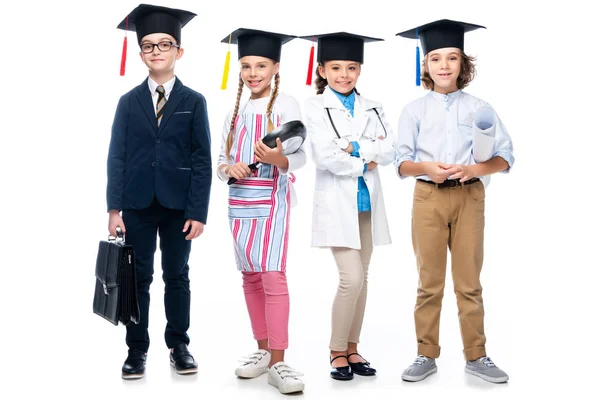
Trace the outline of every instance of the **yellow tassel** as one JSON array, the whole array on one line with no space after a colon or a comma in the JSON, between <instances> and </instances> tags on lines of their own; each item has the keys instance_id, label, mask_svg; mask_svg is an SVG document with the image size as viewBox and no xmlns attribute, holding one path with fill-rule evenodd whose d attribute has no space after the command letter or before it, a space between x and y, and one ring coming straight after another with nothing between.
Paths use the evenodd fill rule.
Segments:
<instances>
[{"instance_id":1,"label":"yellow tassel","mask_svg":"<svg viewBox=\"0 0 600 400\"><path fill-rule=\"evenodd\" d=\"M224 90L226 89L227 85L228 78L230 66L230 59L231 53L230 51L232 36L231 32L229 38L229 40L228 51L226 55L224 70L222 80L221 89Z\"/></svg>"},{"instance_id":2,"label":"yellow tassel","mask_svg":"<svg viewBox=\"0 0 600 400\"><path fill-rule=\"evenodd\" d=\"M230 65L230 51L228 51L226 55L224 70L222 80L221 89L224 90L226 89L227 85L228 78Z\"/></svg>"}]
</instances>

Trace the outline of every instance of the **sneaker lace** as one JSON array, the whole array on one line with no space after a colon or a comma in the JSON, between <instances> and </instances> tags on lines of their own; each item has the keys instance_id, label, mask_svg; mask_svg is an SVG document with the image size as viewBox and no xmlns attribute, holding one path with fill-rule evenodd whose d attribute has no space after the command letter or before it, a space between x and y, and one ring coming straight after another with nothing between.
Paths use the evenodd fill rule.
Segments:
<instances>
[{"instance_id":1,"label":"sneaker lace","mask_svg":"<svg viewBox=\"0 0 600 400\"><path fill-rule=\"evenodd\" d=\"M427 362L428 358L424 356L419 355L415 360L413 363L415 365L421 365Z\"/></svg>"},{"instance_id":2,"label":"sneaker lace","mask_svg":"<svg viewBox=\"0 0 600 400\"><path fill-rule=\"evenodd\" d=\"M293 368L286 364L279 364L279 365L275 367L282 379L288 378L292 378L295 379L300 376L303 376L304 374L300 372L293 369Z\"/></svg>"},{"instance_id":3,"label":"sneaker lace","mask_svg":"<svg viewBox=\"0 0 600 400\"><path fill-rule=\"evenodd\" d=\"M264 357L264 353L260 351L255 351L255 352L248 355L248 356L244 357L238 361L244 364L245 365L252 363L256 364Z\"/></svg>"},{"instance_id":4,"label":"sneaker lace","mask_svg":"<svg viewBox=\"0 0 600 400\"><path fill-rule=\"evenodd\" d=\"M496 367L495 365L489 357L481 357L480 360L485 366L491 368Z\"/></svg>"}]
</instances>

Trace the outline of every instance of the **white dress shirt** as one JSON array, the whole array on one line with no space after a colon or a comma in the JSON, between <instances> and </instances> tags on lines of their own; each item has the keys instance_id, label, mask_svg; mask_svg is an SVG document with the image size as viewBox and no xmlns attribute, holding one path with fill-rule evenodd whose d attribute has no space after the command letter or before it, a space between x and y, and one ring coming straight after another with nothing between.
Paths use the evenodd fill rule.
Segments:
<instances>
[{"instance_id":1,"label":"white dress shirt","mask_svg":"<svg viewBox=\"0 0 600 400\"><path fill-rule=\"evenodd\" d=\"M156 108L158 100L159 94L156 90L159 84L154 81L149 77L148 82L149 89L152 97L153 105L155 113L156 115ZM176 80L175 76L166 82L162 85L165 90L165 95L167 102Z\"/></svg>"},{"instance_id":2,"label":"white dress shirt","mask_svg":"<svg viewBox=\"0 0 600 400\"><path fill-rule=\"evenodd\" d=\"M408 104L403 110L399 120L396 145L396 158L395 163L398 175L402 178L406 178L398 173L399 168L403 161L424 162L440 162L451 164L472 165L476 163L473 154L473 125L475 113L482 107L492 107L484 101L459 90L449 94L443 94L431 91L426 95ZM498 156L504 158L510 167L502 172L508 172L514 163L512 140L501 121L498 117L495 132L493 157ZM432 180L426 175L422 175L415 178L426 180Z\"/></svg>"}]
</instances>

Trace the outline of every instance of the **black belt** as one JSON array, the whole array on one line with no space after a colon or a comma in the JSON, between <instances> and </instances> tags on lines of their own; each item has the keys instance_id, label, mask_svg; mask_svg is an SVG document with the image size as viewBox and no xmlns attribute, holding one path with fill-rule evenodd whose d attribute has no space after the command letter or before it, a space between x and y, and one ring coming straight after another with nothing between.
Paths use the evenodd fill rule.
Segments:
<instances>
[{"instance_id":1,"label":"black belt","mask_svg":"<svg viewBox=\"0 0 600 400\"><path fill-rule=\"evenodd\" d=\"M467 185L475 183L481 180L478 178L472 178L462 183L461 183L459 179L450 180L446 180L442 183L437 184L436 182L420 179L418 179L418 181L430 184L435 184L439 188L456 187L462 185Z\"/></svg>"}]
</instances>

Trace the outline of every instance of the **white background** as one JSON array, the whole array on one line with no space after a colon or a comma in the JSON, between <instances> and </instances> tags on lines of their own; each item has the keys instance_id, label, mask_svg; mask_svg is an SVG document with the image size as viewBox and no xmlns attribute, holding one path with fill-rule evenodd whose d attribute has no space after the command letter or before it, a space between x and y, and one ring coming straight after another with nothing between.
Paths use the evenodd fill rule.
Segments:
<instances>
[{"instance_id":1,"label":"white background","mask_svg":"<svg viewBox=\"0 0 600 400\"><path fill-rule=\"evenodd\" d=\"M314 167L311 161L296 175L299 204L293 211L288 276L291 300L289 364L305 373L306 399L450 397L479 396L498 398L527 394L575 395L591 384L597 370L597 244L599 223L596 192L598 179L598 55L594 15L583 1L556 2L410 1L276 1L162 1L162 5L191 10L199 14L183 31L184 56L176 66L178 78L207 97L216 163L224 117L235 101L237 65L234 45L228 90L219 90L227 45L219 42L238 26L301 35L346 31L387 39L366 46L363 70L357 87L364 96L381 102L394 128L403 105L425 93L413 84L415 41L397 38L396 33L436 19L449 18L488 26L466 35L466 52L477 56L478 76L466 91L493 104L514 141L516 163L511 174L494 176L487 192L485 259L482 276L489 356L511 375L508 385L492 385L464 373L456 305L449 272L441 325L441 355L437 374L418 384L403 383L398 375L416 356L413 316L417 277L410 236L410 218L413 180L398 181L392 166L381 170L393 244L375 249L370 270L369 299L360 350L380 372L374 380L357 377L351 382L334 382L329 378L328 351L331 305L337 283L337 270L329 251L309 248ZM130 33L126 77L118 76L123 33L114 27L139 3L130 0L95 2L14 2L2 5L2 108L0 160L2 202L0 300L1 313L0 388L2 398L175 398L274 398L282 396L261 377L251 381L238 380L232 375L238 358L255 349L238 274L235 268L226 214L227 187L215 177L206 232L194 242L191 258L192 317L190 349L200 364L198 375L180 378L170 370L163 334L165 321L158 254L152 292L150 340L146 379L136 382L122 382L119 371L126 354L123 326L116 328L92 313L95 259L98 241L107 238L107 217L105 208L106 158L114 110L120 95L142 82L147 71L137 55L134 33ZM305 84L310 42L297 39L284 47L281 63L282 91L302 101L315 92Z\"/></svg>"}]
</instances>

